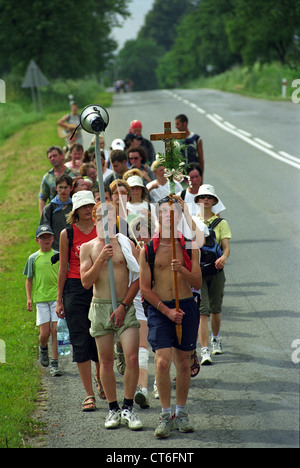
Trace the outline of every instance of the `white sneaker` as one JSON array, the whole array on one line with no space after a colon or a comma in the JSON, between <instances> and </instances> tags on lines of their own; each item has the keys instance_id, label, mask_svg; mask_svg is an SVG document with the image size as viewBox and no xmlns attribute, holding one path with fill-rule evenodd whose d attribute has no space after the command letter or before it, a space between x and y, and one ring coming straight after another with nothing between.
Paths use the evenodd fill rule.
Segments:
<instances>
[{"instance_id":1,"label":"white sneaker","mask_svg":"<svg viewBox=\"0 0 300 468\"><path fill-rule=\"evenodd\" d=\"M121 422L127 424L128 424L129 429L133 430L139 430L143 429L143 425L141 421L132 408L131 410L128 409L122 409L121 418Z\"/></svg>"},{"instance_id":2,"label":"white sneaker","mask_svg":"<svg viewBox=\"0 0 300 468\"><path fill-rule=\"evenodd\" d=\"M143 409L149 408L149 401L148 392L147 392L140 387L139 386L135 394L134 400L136 404L137 404Z\"/></svg>"},{"instance_id":3,"label":"white sneaker","mask_svg":"<svg viewBox=\"0 0 300 468\"><path fill-rule=\"evenodd\" d=\"M106 417L105 424L105 428L108 429L113 429L119 427L119 426L121 422L121 413L120 409L118 410L110 410L108 416Z\"/></svg>"},{"instance_id":4,"label":"white sneaker","mask_svg":"<svg viewBox=\"0 0 300 468\"><path fill-rule=\"evenodd\" d=\"M155 379L153 386L153 398L155 399L159 399L159 395L158 390L156 383L156 381Z\"/></svg>"},{"instance_id":5,"label":"white sneaker","mask_svg":"<svg viewBox=\"0 0 300 468\"><path fill-rule=\"evenodd\" d=\"M212 360L211 355L209 349L210 348L204 348L202 349L201 350L201 365L210 365L212 364Z\"/></svg>"},{"instance_id":6,"label":"white sneaker","mask_svg":"<svg viewBox=\"0 0 300 468\"><path fill-rule=\"evenodd\" d=\"M219 337L211 337L212 353L212 355L218 355L223 353L223 351L221 341L221 337L217 336Z\"/></svg>"}]
</instances>

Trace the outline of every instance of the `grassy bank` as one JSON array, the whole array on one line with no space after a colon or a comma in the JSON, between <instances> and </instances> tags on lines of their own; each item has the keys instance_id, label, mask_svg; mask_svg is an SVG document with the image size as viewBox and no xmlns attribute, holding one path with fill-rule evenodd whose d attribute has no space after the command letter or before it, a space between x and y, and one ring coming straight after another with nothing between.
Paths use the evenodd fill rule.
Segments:
<instances>
[{"instance_id":1,"label":"grassy bank","mask_svg":"<svg viewBox=\"0 0 300 468\"><path fill-rule=\"evenodd\" d=\"M35 312L28 312L26 308L25 281L23 274L24 265L29 255L38 249L34 237L39 220L37 195L42 176L50 167L46 157L46 148L53 144L61 145L62 141L57 136L56 120L62 115L61 111L53 113L45 113L40 120L30 123L15 119L14 124L18 131L0 143L0 272L1 276L0 287L1 306L0 311L0 338L6 342L6 364L0 364L0 448L15 448L24 446L23 438L28 435L32 436L40 431L39 425L32 417L40 391L42 370L37 364L38 352L38 331L35 325ZM111 101L111 96L103 92L99 92L99 86L97 94L90 95L83 105L95 102L108 107ZM62 110L68 113L68 104ZM10 109L4 111L9 114Z\"/></svg>"},{"instance_id":2,"label":"grassy bank","mask_svg":"<svg viewBox=\"0 0 300 468\"><path fill-rule=\"evenodd\" d=\"M287 80L286 100L291 100L292 93L296 90L292 86L293 81L300 78L300 68L291 69L287 66L283 66L277 63L267 64L261 64L257 63L252 68L239 66L234 67L233 69L219 75L206 78L202 77L192 81L185 83L185 88L210 88L264 99L281 100L282 80L283 78Z\"/></svg>"}]
</instances>

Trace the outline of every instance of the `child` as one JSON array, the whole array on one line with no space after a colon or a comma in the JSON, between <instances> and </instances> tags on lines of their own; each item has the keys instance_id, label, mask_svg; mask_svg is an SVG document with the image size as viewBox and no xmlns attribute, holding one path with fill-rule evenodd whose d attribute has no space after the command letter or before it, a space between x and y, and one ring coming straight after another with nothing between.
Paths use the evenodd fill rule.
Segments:
<instances>
[{"instance_id":1,"label":"child","mask_svg":"<svg viewBox=\"0 0 300 468\"><path fill-rule=\"evenodd\" d=\"M41 249L29 256L23 274L27 276L26 280L27 310L32 312L32 304L36 303L37 318L36 323L40 328L40 334L39 338L40 348L40 362L43 367L49 367L48 342L51 332L52 338L52 359L50 363L50 372L52 376L61 376L62 374L58 367L57 328L56 299L57 295L58 263L52 265L51 260L52 255L56 253L52 248L54 237L54 232L49 226L44 224L39 226L36 231L36 241Z\"/></svg>"}]
</instances>

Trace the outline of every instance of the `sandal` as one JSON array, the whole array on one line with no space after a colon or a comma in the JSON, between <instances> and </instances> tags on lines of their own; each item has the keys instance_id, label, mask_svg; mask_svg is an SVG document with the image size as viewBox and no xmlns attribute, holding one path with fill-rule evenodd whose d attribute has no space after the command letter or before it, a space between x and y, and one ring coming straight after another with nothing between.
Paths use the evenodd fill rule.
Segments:
<instances>
[{"instance_id":1,"label":"sandal","mask_svg":"<svg viewBox=\"0 0 300 468\"><path fill-rule=\"evenodd\" d=\"M192 378L197 376L200 370L200 365L197 356L196 349L191 356L192 361L193 359L193 364L191 366L191 376Z\"/></svg>"},{"instance_id":2,"label":"sandal","mask_svg":"<svg viewBox=\"0 0 300 468\"><path fill-rule=\"evenodd\" d=\"M82 411L85 412L95 411L96 407L95 400L95 396L93 395L86 397L82 404Z\"/></svg>"},{"instance_id":3,"label":"sandal","mask_svg":"<svg viewBox=\"0 0 300 468\"><path fill-rule=\"evenodd\" d=\"M102 385L100 378L94 377L95 383L96 383L98 388L98 392L100 399L105 400L106 400L106 397L103 386Z\"/></svg>"}]
</instances>

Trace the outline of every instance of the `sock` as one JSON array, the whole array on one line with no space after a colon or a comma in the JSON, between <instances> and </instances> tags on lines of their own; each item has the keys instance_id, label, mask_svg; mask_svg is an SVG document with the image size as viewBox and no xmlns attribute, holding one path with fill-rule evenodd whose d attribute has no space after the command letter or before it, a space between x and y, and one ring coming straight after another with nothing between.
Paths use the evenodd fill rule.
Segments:
<instances>
[{"instance_id":1,"label":"sock","mask_svg":"<svg viewBox=\"0 0 300 468\"><path fill-rule=\"evenodd\" d=\"M117 401L116 401L109 403L109 409L111 410L118 411L120 409L118 404Z\"/></svg>"},{"instance_id":2,"label":"sock","mask_svg":"<svg viewBox=\"0 0 300 468\"><path fill-rule=\"evenodd\" d=\"M176 411L175 413L177 417L178 415L180 410L181 411L185 411L185 406L176 405Z\"/></svg>"},{"instance_id":3,"label":"sock","mask_svg":"<svg viewBox=\"0 0 300 468\"><path fill-rule=\"evenodd\" d=\"M40 344L40 349L44 351L48 350L48 346L47 345L44 349Z\"/></svg>"},{"instance_id":4,"label":"sock","mask_svg":"<svg viewBox=\"0 0 300 468\"><path fill-rule=\"evenodd\" d=\"M124 398L122 409L131 409L133 406L133 399L128 399Z\"/></svg>"},{"instance_id":5,"label":"sock","mask_svg":"<svg viewBox=\"0 0 300 468\"><path fill-rule=\"evenodd\" d=\"M148 389L144 387L143 386L141 390L143 391L143 394L144 392L147 396L148 394Z\"/></svg>"},{"instance_id":6,"label":"sock","mask_svg":"<svg viewBox=\"0 0 300 468\"><path fill-rule=\"evenodd\" d=\"M162 412L165 412L170 414L170 418L171 416L171 407L167 408L162 408Z\"/></svg>"}]
</instances>

